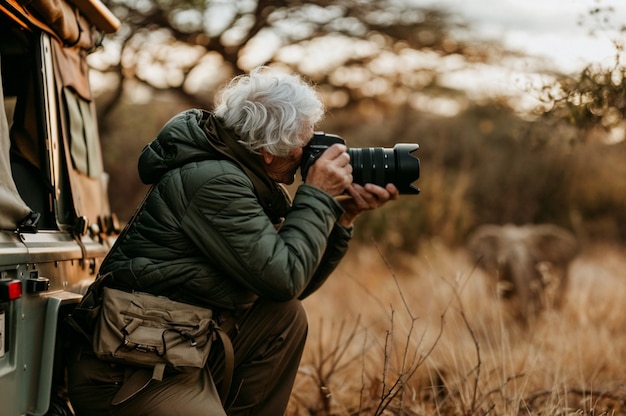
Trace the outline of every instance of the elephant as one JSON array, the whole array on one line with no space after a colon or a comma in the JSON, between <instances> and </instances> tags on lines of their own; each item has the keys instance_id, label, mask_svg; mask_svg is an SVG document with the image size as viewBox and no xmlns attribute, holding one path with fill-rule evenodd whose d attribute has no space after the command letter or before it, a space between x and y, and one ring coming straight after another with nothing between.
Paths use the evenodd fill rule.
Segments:
<instances>
[{"instance_id":1,"label":"elephant","mask_svg":"<svg viewBox=\"0 0 626 416\"><path fill-rule=\"evenodd\" d=\"M478 227L468 238L467 247L476 262L489 276L490 286L499 298L508 304L511 314L524 324L528 323L545 309L549 307L560 308L567 290L569 265L579 252L579 245L575 235L563 228L554 224L500 225L489 224Z\"/></svg>"}]
</instances>

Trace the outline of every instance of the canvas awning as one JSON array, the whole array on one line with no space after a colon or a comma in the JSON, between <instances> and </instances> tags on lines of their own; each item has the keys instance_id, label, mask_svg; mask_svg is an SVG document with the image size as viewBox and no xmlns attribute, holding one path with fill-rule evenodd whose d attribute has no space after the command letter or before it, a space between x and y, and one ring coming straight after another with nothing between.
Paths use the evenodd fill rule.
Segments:
<instances>
[{"instance_id":1,"label":"canvas awning","mask_svg":"<svg viewBox=\"0 0 626 416\"><path fill-rule=\"evenodd\" d=\"M113 33L119 29L121 23L100 0L75 0L68 2L61 0L0 0L0 11L10 17L25 28L35 27L47 32L59 39L65 45L71 46L79 45L87 49L94 41L91 36L90 26L104 33Z\"/></svg>"}]
</instances>

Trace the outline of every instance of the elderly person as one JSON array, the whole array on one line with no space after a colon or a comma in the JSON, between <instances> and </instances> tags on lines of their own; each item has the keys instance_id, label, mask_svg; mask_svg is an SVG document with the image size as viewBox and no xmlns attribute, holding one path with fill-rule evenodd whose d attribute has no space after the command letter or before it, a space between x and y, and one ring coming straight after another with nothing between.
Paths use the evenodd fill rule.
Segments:
<instances>
[{"instance_id":1,"label":"elderly person","mask_svg":"<svg viewBox=\"0 0 626 416\"><path fill-rule=\"evenodd\" d=\"M138 369L98 360L86 345L71 359L69 369L70 398L78 415L232 415L279 416L285 413L307 335L307 320L301 301L320 287L339 263L348 248L354 219L363 211L376 208L399 196L395 186L353 185L349 156L344 145L332 145L311 167L303 184L298 187L291 201L281 184L292 184L306 146L323 114L323 106L313 89L298 77L263 67L236 78L221 92L214 112L191 109L173 117L143 151L138 162L141 180L155 186L138 215L101 267L100 274L110 273L117 287L166 296L170 299L213 309L232 340L235 367L230 392L222 407L217 391L223 376L223 351L215 346L206 368L184 373L167 373L163 381L149 381L138 388L127 388Z\"/></svg>"}]
</instances>

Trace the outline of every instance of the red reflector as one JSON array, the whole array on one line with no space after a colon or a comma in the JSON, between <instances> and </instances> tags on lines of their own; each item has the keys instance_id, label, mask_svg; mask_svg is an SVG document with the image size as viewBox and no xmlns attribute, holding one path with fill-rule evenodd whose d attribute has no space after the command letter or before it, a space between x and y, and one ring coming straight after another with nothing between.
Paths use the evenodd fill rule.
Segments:
<instances>
[{"instance_id":1,"label":"red reflector","mask_svg":"<svg viewBox=\"0 0 626 416\"><path fill-rule=\"evenodd\" d=\"M0 281L0 300L5 301L9 301L21 298L22 294L22 282L19 280L11 280L9 281Z\"/></svg>"},{"instance_id":2,"label":"red reflector","mask_svg":"<svg viewBox=\"0 0 626 416\"><path fill-rule=\"evenodd\" d=\"M20 281L14 281L9 284L8 293L9 300L19 299L22 295L22 282Z\"/></svg>"}]
</instances>

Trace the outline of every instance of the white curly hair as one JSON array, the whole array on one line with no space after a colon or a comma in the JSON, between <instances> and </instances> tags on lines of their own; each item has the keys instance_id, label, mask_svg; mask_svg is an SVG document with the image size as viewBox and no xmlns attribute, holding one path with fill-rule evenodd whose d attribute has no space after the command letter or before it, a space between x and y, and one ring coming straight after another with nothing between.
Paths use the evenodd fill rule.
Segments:
<instances>
[{"instance_id":1,"label":"white curly hair","mask_svg":"<svg viewBox=\"0 0 626 416\"><path fill-rule=\"evenodd\" d=\"M237 76L217 95L214 113L223 120L224 124L238 135L242 144L251 151L257 153L263 148L269 153L276 156L286 156L291 150L304 144L311 137L304 137L324 116L324 107L314 88L297 75L284 73L266 66L256 68L246 75Z\"/></svg>"}]
</instances>

